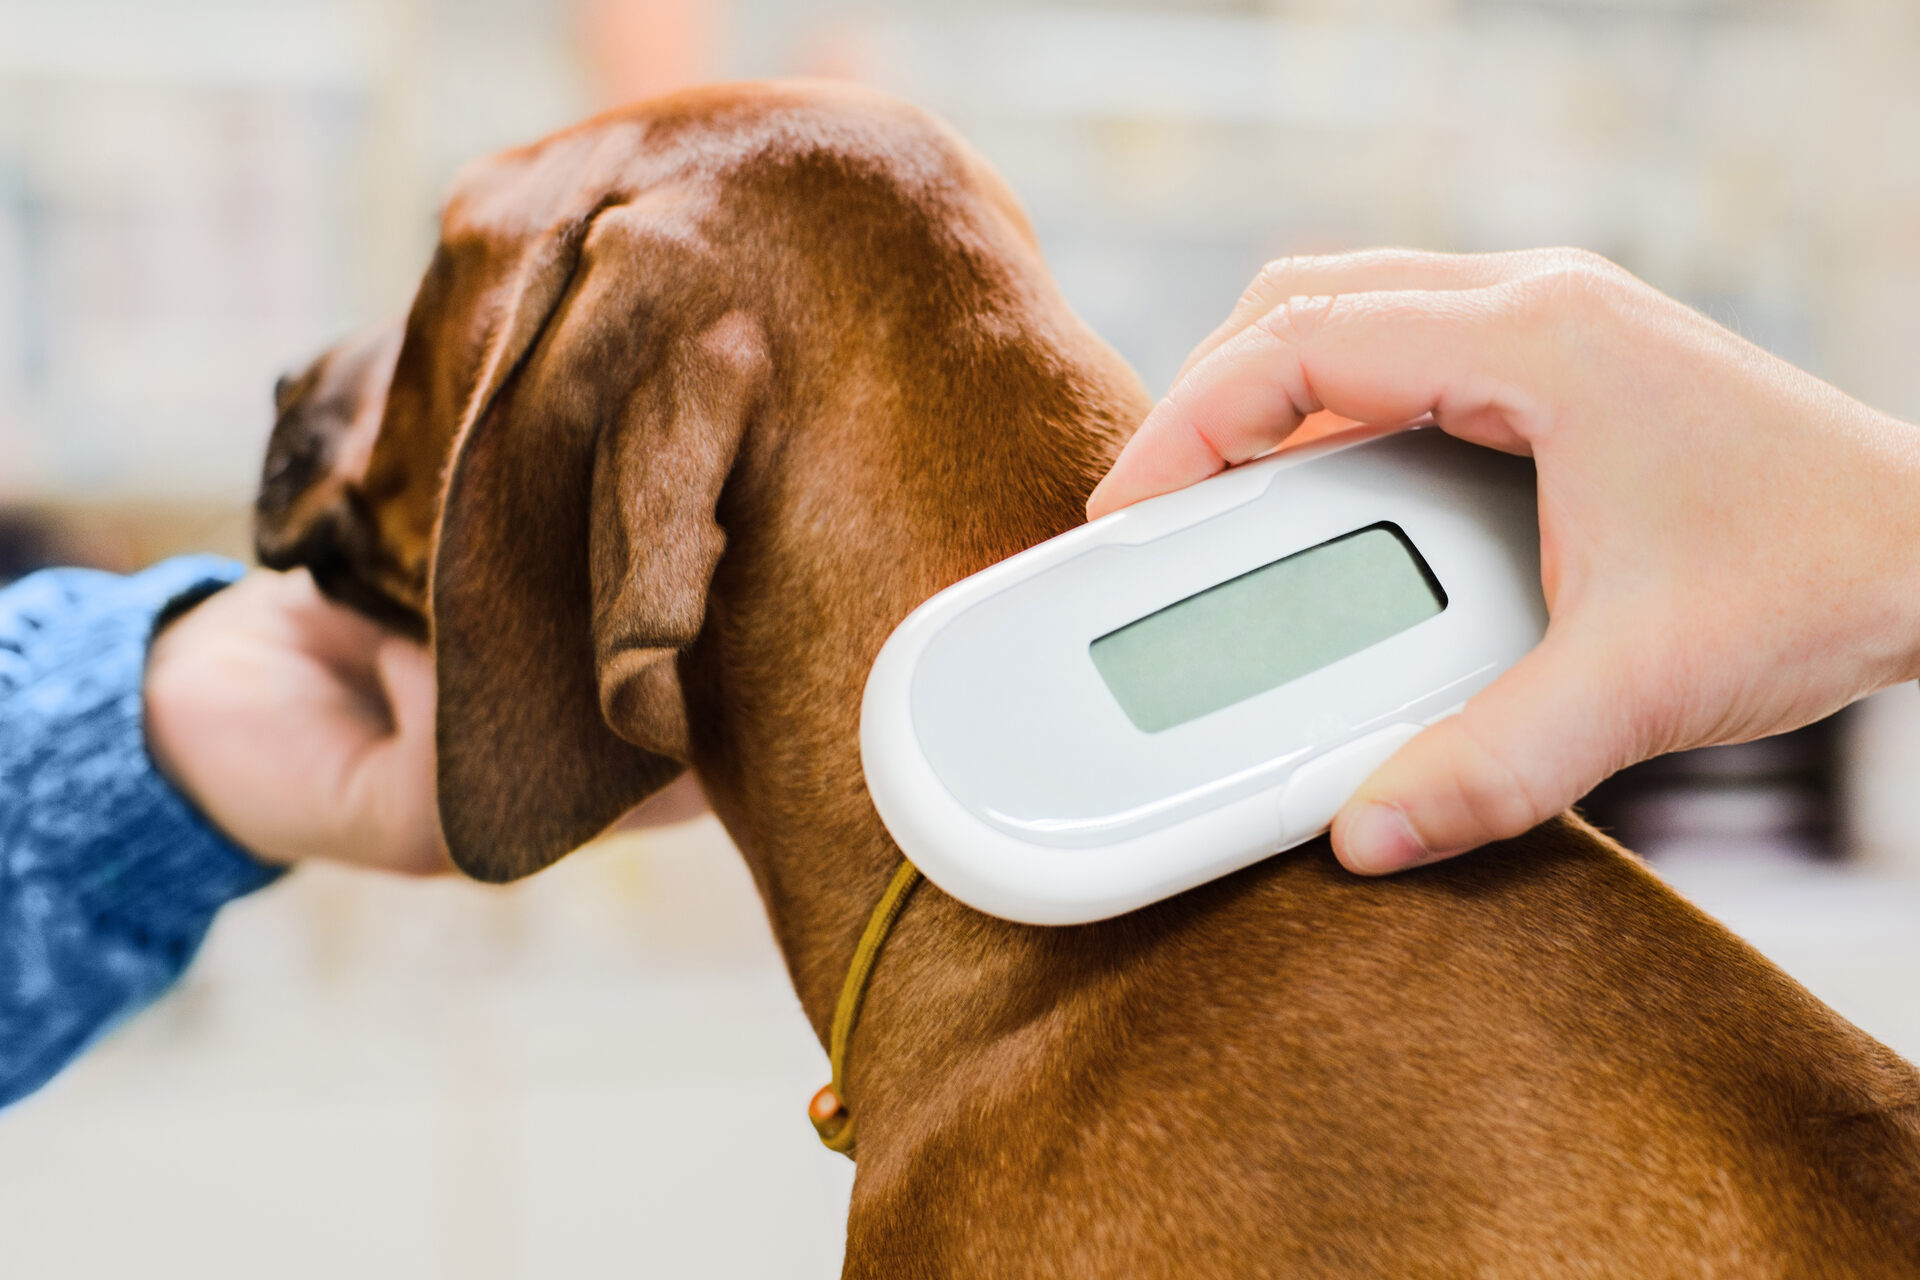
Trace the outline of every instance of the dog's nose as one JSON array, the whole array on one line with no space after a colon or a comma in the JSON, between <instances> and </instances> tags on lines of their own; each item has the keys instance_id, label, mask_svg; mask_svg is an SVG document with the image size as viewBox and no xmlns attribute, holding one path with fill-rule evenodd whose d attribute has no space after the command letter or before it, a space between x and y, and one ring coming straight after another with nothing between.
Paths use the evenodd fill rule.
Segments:
<instances>
[{"instance_id":1,"label":"dog's nose","mask_svg":"<svg viewBox=\"0 0 1920 1280\"><path fill-rule=\"evenodd\" d=\"M262 469L262 483L259 497L264 505L289 505L302 492L319 480L327 464L329 452L325 442L304 423L282 423L270 438Z\"/></svg>"}]
</instances>

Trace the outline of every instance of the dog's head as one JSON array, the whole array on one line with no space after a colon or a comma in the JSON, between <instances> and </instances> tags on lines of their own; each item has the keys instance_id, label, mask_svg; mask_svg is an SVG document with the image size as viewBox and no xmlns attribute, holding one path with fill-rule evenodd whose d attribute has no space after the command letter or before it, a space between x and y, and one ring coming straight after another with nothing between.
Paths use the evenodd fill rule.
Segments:
<instances>
[{"instance_id":1,"label":"dog's head","mask_svg":"<svg viewBox=\"0 0 1920 1280\"><path fill-rule=\"evenodd\" d=\"M443 215L440 242L400 335L332 352L288 389L262 492L259 543L268 564L309 563L324 590L349 604L422 621L431 633L439 679L440 805L447 841L462 869L489 881L528 875L577 846L683 770L693 755L684 678L731 663L776 681L798 649L834 669L808 692L779 694L787 733L822 702L841 720L855 712L863 667L894 620L944 581L1071 523L1100 465L1082 458L1071 478L1008 462L1011 435L1073 420L1088 398L1081 334L1049 288L1025 222L1005 188L939 125L879 96L805 85L694 91L603 118L477 165L460 179ZM914 571L857 522L903 504L953 515L930 537L959 568ZM1009 471L1034 473L986 502L954 495L955 471L971 452L995 490ZM1137 419L1137 388L1106 398L1117 431ZM729 552L729 609L708 599L723 549ZM830 750L857 769L850 736L836 723ZM1025 530L1007 513L1046 505Z\"/></svg>"}]
</instances>

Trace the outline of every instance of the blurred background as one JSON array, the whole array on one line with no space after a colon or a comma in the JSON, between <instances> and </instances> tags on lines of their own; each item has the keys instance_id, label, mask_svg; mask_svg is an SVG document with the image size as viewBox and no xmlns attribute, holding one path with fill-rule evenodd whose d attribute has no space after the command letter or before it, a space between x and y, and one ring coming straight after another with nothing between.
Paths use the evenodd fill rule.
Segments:
<instances>
[{"instance_id":1,"label":"blurred background","mask_svg":"<svg viewBox=\"0 0 1920 1280\"><path fill-rule=\"evenodd\" d=\"M780 0L0 0L0 580L49 561L130 568L181 548L245 553L245 514L269 422L272 380L351 328L404 307L432 242L439 194L462 162L615 103L703 80L804 73L866 80L932 107L981 147L1026 202L1069 300L1159 389L1268 257L1383 243L1465 250L1584 244L1878 407L1920 421L1920 11L1908 0L1300 0L810 3ZM0 1270L11 1276L451 1277L836 1275L850 1166L816 1145L802 1109L827 1069L793 999L745 873L712 822L613 838L520 887L397 883L310 869L228 911L183 989L0 1121ZM1920 693L1909 685L1799 736L1656 763L1614 783L1589 806L1667 875L1848 1015L1911 1057L1920 1054Z\"/></svg>"}]
</instances>

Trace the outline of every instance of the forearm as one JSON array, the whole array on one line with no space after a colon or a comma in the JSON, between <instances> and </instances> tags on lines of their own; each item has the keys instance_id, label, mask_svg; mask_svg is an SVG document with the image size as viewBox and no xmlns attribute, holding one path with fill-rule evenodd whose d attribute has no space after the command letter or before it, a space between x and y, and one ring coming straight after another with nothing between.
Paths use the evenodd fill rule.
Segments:
<instances>
[{"instance_id":1,"label":"forearm","mask_svg":"<svg viewBox=\"0 0 1920 1280\"><path fill-rule=\"evenodd\" d=\"M176 980L196 951L219 907L275 876L220 835L156 772L145 744L141 680L155 619L170 602L215 590L238 575L238 566L210 559L175 560L128 578L71 570L39 574L0 593L0 1105L16 1100L46 1081L103 1032L149 1003Z\"/></svg>"}]
</instances>

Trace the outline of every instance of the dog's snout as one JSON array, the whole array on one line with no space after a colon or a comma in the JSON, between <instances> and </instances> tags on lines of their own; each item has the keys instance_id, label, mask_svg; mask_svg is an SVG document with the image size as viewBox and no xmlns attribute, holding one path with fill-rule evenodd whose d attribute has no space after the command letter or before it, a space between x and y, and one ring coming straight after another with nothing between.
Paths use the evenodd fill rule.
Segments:
<instances>
[{"instance_id":1,"label":"dog's snout","mask_svg":"<svg viewBox=\"0 0 1920 1280\"><path fill-rule=\"evenodd\" d=\"M300 541L317 513L337 497L337 485L329 484L342 443L362 400L353 376L357 371L330 352L305 370L281 374L274 386L275 419L266 450L255 506L257 544L264 563L268 554L280 554L290 544Z\"/></svg>"},{"instance_id":2,"label":"dog's snout","mask_svg":"<svg viewBox=\"0 0 1920 1280\"><path fill-rule=\"evenodd\" d=\"M303 488L316 478L321 461L319 444L310 436L298 441L290 441L281 433L276 433L269 446L262 473L263 497L270 491L290 487Z\"/></svg>"},{"instance_id":3,"label":"dog's snout","mask_svg":"<svg viewBox=\"0 0 1920 1280\"><path fill-rule=\"evenodd\" d=\"M387 324L347 339L301 370L283 374L274 384L275 419L263 460L254 508L254 553L265 567L282 570L306 567L324 593L404 632L422 632L421 610L414 602L425 594L413 560L382 544L378 523L364 495L368 459L380 422L402 332L397 324Z\"/></svg>"},{"instance_id":4,"label":"dog's snout","mask_svg":"<svg viewBox=\"0 0 1920 1280\"><path fill-rule=\"evenodd\" d=\"M263 547L283 532L301 499L323 481L329 468L331 452L324 437L296 415L283 414L271 436L262 469L262 478L255 505L257 524Z\"/></svg>"},{"instance_id":5,"label":"dog's snout","mask_svg":"<svg viewBox=\"0 0 1920 1280\"><path fill-rule=\"evenodd\" d=\"M419 637L425 634L425 623L418 609L397 596L385 583L393 576L390 563L382 556L355 504L348 501L320 513L291 536L275 537L262 518L256 526L256 556L264 567L277 570L307 569L323 594L402 634Z\"/></svg>"}]
</instances>

